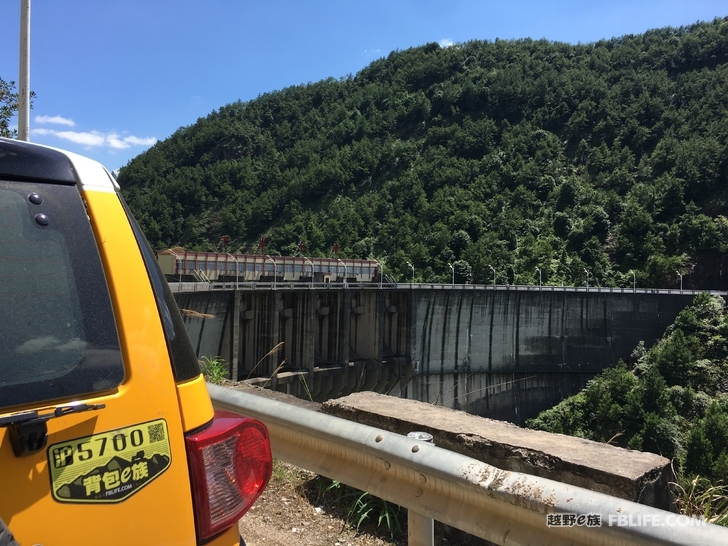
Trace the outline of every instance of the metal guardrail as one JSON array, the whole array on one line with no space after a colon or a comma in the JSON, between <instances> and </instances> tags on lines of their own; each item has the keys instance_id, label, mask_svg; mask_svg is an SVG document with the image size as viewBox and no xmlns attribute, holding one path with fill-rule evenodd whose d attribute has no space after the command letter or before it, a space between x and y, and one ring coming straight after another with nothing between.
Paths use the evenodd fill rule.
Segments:
<instances>
[{"instance_id":1,"label":"metal guardrail","mask_svg":"<svg viewBox=\"0 0 728 546\"><path fill-rule=\"evenodd\" d=\"M240 391L207 384L215 408L248 415L264 422L269 430L274 457L370 493L423 516L432 518L497 544L584 545L620 545L633 544L702 546L728 544L728 529L664 511L540 477L502 470L468 457L397 434ZM409 546L425 546L429 543L410 535Z\"/></svg>"},{"instance_id":2,"label":"metal guardrail","mask_svg":"<svg viewBox=\"0 0 728 546\"><path fill-rule=\"evenodd\" d=\"M703 292L707 292L715 295L728 296L728 292L720 291L685 290L675 289L640 289L617 287L554 286L548 285L507 285L475 284L409 283L346 283L258 282L228 282L224 283L214 282L168 282L172 292L197 292L238 290L247 291L284 291L310 289L315 290L337 289L396 290L418 289L437 290L494 291L564 292L578 292L617 293L690 295L694 296Z\"/></svg>"}]
</instances>

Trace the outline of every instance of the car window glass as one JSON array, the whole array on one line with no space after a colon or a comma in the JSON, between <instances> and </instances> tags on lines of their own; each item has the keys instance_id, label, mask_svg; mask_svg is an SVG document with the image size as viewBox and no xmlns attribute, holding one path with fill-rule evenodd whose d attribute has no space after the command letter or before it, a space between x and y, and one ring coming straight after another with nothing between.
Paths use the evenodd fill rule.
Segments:
<instances>
[{"instance_id":1,"label":"car window glass","mask_svg":"<svg viewBox=\"0 0 728 546\"><path fill-rule=\"evenodd\" d=\"M34 227L27 213L23 195L0 189L0 292L4 312L1 319L3 326L0 341L0 374L4 383L24 382L29 378L52 379L63 375L73 368L83 353L85 344L79 303L74 291L69 257L59 233Z\"/></svg>"},{"instance_id":2,"label":"car window glass","mask_svg":"<svg viewBox=\"0 0 728 546\"><path fill-rule=\"evenodd\" d=\"M78 395L111 388L119 384L124 376L115 324L101 264L83 204L75 186L16 182L0 182L0 407Z\"/></svg>"}]
</instances>

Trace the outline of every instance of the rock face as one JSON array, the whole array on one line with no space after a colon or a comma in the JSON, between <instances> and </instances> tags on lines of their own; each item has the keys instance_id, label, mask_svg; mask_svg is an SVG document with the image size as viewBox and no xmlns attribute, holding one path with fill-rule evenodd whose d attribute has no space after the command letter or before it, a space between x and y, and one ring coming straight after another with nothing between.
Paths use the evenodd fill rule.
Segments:
<instances>
[{"instance_id":1,"label":"rock face","mask_svg":"<svg viewBox=\"0 0 728 546\"><path fill-rule=\"evenodd\" d=\"M405 435L416 430L432 434L434 443L438 446L506 470L535 475L666 510L674 510L667 485L674 479L670 460L655 454L629 450L605 444L568 436L524 429L510 423L483 418L459 411L415 401L368 392L362 392L325 402L321 407L324 413Z\"/></svg>"}]
</instances>

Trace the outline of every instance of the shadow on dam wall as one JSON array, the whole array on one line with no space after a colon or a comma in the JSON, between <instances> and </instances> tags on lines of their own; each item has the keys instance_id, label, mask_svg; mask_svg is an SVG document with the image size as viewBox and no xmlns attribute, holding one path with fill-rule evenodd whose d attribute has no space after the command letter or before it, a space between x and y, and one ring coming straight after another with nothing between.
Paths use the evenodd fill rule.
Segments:
<instances>
[{"instance_id":1,"label":"shadow on dam wall","mask_svg":"<svg viewBox=\"0 0 728 546\"><path fill-rule=\"evenodd\" d=\"M429 288L404 288L310 288L255 291L248 290L183 293L175 294L180 308L189 310L184 322L199 356L222 356L229 364L230 376L317 401L343 396L355 391L372 390L463 410L480 416L520 423L581 390L594 375L628 357L641 340L649 347L659 340L680 311L692 302L694 293L551 289L462 289L447 287Z\"/></svg>"}]
</instances>

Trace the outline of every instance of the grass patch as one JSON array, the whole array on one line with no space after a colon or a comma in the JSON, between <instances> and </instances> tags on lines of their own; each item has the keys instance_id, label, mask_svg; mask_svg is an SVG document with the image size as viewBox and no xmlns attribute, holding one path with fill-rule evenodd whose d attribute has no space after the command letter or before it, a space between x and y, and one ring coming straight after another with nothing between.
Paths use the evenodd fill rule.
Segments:
<instances>
[{"instance_id":1,"label":"grass patch","mask_svg":"<svg viewBox=\"0 0 728 546\"><path fill-rule=\"evenodd\" d=\"M200 361L201 370L204 376L206 381L215 384L222 384L226 378L228 371L224 359L218 356L212 357L203 356Z\"/></svg>"},{"instance_id":2,"label":"grass patch","mask_svg":"<svg viewBox=\"0 0 728 546\"><path fill-rule=\"evenodd\" d=\"M324 504L335 508L341 512L347 524L358 530L364 525L370 525L386 532L392 540L406 538L406 529L407 511L402 507L337 481L321 476L317 476L307 484L308 489L307 496L314 499L316 504Z\"/></svg>"},{"instance_id":3,"label":"grass patch","mask_svg":"<svg viewBox=\"0 0 728 546\"><path fill-rule=\"evenodd\" d=\"M728 486L721 483L715 484L703 476L696 476L691 478L682 480L678 483L673 483L673 494L680 513L691 517L702 518L707 522L728 527Z\"/></svg>"}]
</instances>

